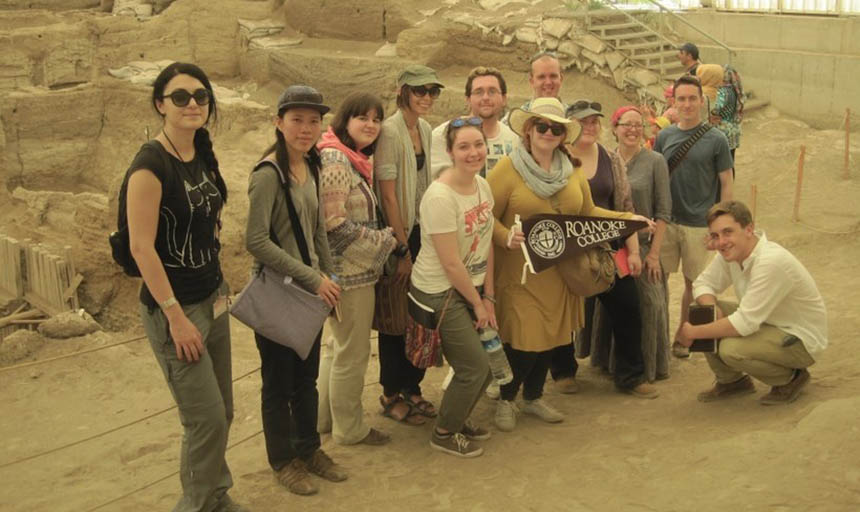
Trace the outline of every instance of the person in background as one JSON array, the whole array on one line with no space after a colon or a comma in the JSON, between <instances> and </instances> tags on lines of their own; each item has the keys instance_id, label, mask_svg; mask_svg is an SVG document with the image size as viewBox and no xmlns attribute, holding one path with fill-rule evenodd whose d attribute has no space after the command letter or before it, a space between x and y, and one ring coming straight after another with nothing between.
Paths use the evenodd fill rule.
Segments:
<instances>
[{"instance_id":1,"label":"person in background","mask_svg":"<svg viewBox=\"0 0 860 512\"><path fill-rule=\"evenodd\" d=\"M217 118L217 104L210 81L204 72L194 64L176 62L163 69L154 82L151 103L164 122L160 133L141 147L126 173L120 192L127 208L118 214L127 221L131 254L144 280L140 289L140 316L152 349L176 404L184 431L179 472L183 495L173 510L177 512L218 511L240 512L247 509L235 503L227 493L234 483L225 456L233 409L230 325L225 303L229 290L224 281L220 264L220 214L227 197L227 191L206 125Z\"/></svg>"},{"instance_id":2,"label":"person in background","mask_svg":"<svg viewBox=\"0 0 860 512\"><path fill-rule=\"evenodd\" d=\"M667 223L671 221L671 197L667 165L662 156L643 146L643 118L637 107L625 106L616 109L611 118L613 132L618 142L616 154L625 165L630 185L634 209L636 213L655 220L655 232L651 235L639 233L640 256L643 262L642 273L636 279L642 323L642 348L646 379L651 382L668 378L669 326L665 276L660 263L660 254Z\"/></svg>"},{"instance_id":3,"label":"person in background","mask_svg":"<svg viewBox=\"0 0 860 512\"><path fill-rule=\"evenodd\" d=\"M398 75L397 111L383 122L374 158L374 168L378 197L386 224L391 227L398 245L385 271L395 279L385 281L391 286L401 287L405 293L397 294L404 302L413 263L421 248L420 213L419 204L431 180L431 127L423 117L428 115L443 86L433 69L420 65L409 65ZM423 398L420 384L424 377L425 370L414 367L406 357L404 332L379 332L378 342L379 346L380 382L384 390L380 400L385 415L412 425L419 425L436 416L435 406Z\"/></svg>"},{"instance_id":4,"label":"person in background","mask_svg":"<svg viewBox=\"0 0 860 512\"><path fill-rule=\"evenodd\" d=\"M690 75L696 77L697 69L700 64L699 59L699 50L697 46L691 42L687 42L679 47L678 58L681 64L685 68L685 72Z\"/></svg>"},{"instance_id":5,"label":"person in background","mask_svg":"<svg viewBox=\"0 0 860 512\"><path fill-rule=\"evenodd\" d=\"M487 182L480 176L487 155L486 140L480 128L482 119L475 117L460 117L449 122L445 136L446 146L453 165L441 171L438 177L428 188L421 203L421 230L423 242L411 276L411 292L417 301L433 310L435 317L443 315L439 328L442 352L456 373L444 393L439 413L430 441L431 448L459 457L475 457L483 454L483 448L474 443L491 437L488 431L471 423L468 419L483 391L492 379L487 355L482 346L477 329L497 326L494 303L493 197Z\"/></svg>"},{"instance_id":6,"label":"person in background","mask_svg":"<svg viewBox=\"0 0 860 512\"><path fill-rule=\"evenodd\" d=\"M532 90L532 98L523 104L520 108L524 109L528 109L533 101L540 98L557 98L561 103L560 92L563 83L564 77L558 55L550 51L541 51L532 56L529 62L529 66L528 83ZM503 121L510 126L510 111ZM566 107L563 102L562 105Z\"/></svg>"},{"instance_id":7,"label":"person in background","mask_svg":"<svg viewBox=\"0 0 860 512\"><path fill-rule=\"evenodd\" d=\"M371 348L370 335L375 303L374 286L389 255L397 243L390 227L379 229L379 208L374 191L373 166L370 158L375 150L384 114L383 105L377 97L368 93L352 93L344 100L317 146L321 160L320 185L326 230L338 283L342 288L338 314L328 319L330 338L323 344L318 383L320 393L318 427L319 432L331 432L335 442L381 445L391 439L388 435L365 424L363 416L362 395ZM389 413L405 414L409 408L404 406Z\"/></svg>"},{"instance_id":8,"label":"person in background","mask_svg":"<svg viewBox=\"0 0 860 512\"><path fill-rule=\"evenodd\" d=\"M323 212L320 206L317 182L321 163L315 145L321 133L322 117L329 110L319 92L307 85L291 85L278 98L275 125L276 142L264 152L262 160L255 166L249 181L249 209L246 230L246 248L253 257L257 267L266 266L292 279L307 291L318 294L330 307L335 307L340 299L341 288L329 277L334 270L325 229ZM268 461L279 483L298 496L316 494L319 488L309 477L310 472L332 482L344 481L348 474L322 450L317 424L319 402L316 383L319 371L321 328L308 356L303 360L294 350L255 332L256 344L260 355L262 384L261 398L262 420ZM299 225L292 223L288 201L292 202Z\"/></svg>"}]
</instances>

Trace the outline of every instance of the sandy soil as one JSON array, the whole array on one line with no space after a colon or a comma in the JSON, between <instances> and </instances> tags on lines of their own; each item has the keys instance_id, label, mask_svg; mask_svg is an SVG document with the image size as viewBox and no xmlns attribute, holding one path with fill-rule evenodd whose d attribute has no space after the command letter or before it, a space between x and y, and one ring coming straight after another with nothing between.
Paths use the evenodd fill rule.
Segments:
<instances>
[{"instance_id":1,"label":"sandy soil","mask_svg":"<svg viewBox=\"0 0 860 512\"><path fill-rule=\"evenodd\" d=\"M789 407L764 408L754 399L767 390L760 384L758 395L710 405L696 402L695 393L711 385L712 377L703 357L671 361L671 379L657 383L662 396L647 402L614 392L610 379L582 361L579 395L559 395L548 383L546 399L567 415L563 423L551 426L523 416L512 434L492 429L493 402L483 397L472 418L494 431L483 457L463 461L429 449L430 425L410 428L379 416L376 356L367 372L364 401L369 423L391 433L395 441L384 447L340 447L324 436L324 448L351 472L347 482L336 484L321 481L321 494L308 498L295 497L277 485L266 462L259 407L259 359L249 329L233 322L235 416L228 458L236 481L232 496L255 511L300 510L445 510L708 511L715 510L786 511L854 511L860 503L860 367L851 343L860 329L856 256L860 251L860 186L860 145L853 146L852 179L842 180L842 132L814 130L771 109L749 115L738 155L736 197L749 202L751 184L757 185L757 225L796 254L816 278L829 310L831 346L812 369L813 380L800 399ZM0 511L120 511L169 510L180 493L177 471L181 430L171 398L145 338L80 356L18 368L0 368ZM216 138L216 148L233 195L229 206L224 265L235 289L240 287L249 262L241 243L247 169L272 137L269 127L238 135L229 131ZM114 303L97 317L114 331L49 343L33 358L38 361L141 336L131 280L105 283ZM622 102L620 93L587 77L570 77L563 90L565 97L591 96L611 110ZM799 224L791 221L798 147L808 147ZM29 229L25 213L3 214L4 229L16 236L48 237L47 228ZM103 244L104 226L97 226L83 238L71 233L52 233L81 251L94 244ZM428 370L424 394L438 405L444 369ZM512 99L528 97L525 77L508 71ZM442 71L443 81L459 90L467 70L453 67ZM673 275L671 315L676 321L681 282ZM258 100L269 101L278 93L261 86ZM450 116L461 104L446 99Z\"/></svg>"},{"instance_id":2,"label":"sandy soil","mask_svg":"<svg viewBox=\"0 0 860 512\"><path fill-rule=\"evenodd\" d=\"M812 369L813 379L801 399L789 407L764 408L752 397L708 405L697 402L694 394L712 382L703 357L672 361L670 380L658 383L662 395L654 401L641 401L615 392L609 379L585 363L581 372L582 393L564 397L547 385L547 399L567 415L565 423L550 426L524 416L513 433L494 432L483 457L465 461L434 452L427 445L430 426L414 428L379 417L376 357L366 377L365 406L370 423L392 433L394 442L382 448L336 446L324 435L324 448L352 472L349 481L340 484L322 483L319 496L299 499L277 486L266 464L259 411L258 357L249 330L234 321L234 377L251 373L235 382L236 408L229 459L236 480L233 496L256 510L328 509L333 510L494 510L506 508L517 510L855 510L860 500L860 437L857 426L860 421L860 369L851 342L860 327L855 255L860 252L857 180L842 181L839 146L832 143L838 132L816 131L769 111L751 116L738 158L738 197L748 200L750 183L758 184L758 225L793 251L814 274L829 309L831 346ZM0 468L0 508L11 511L88 510L128 493L132 495L101 509L126 511L170 509L180 490L176 471L181 430L174 410L157 414L173 405L145 339L94 353L0 373L0 405L2 409L0 465L107 431L151 415L144 420L101 437L34 459ZM131 331L53 342L37 354L40 360L138 335ZM791 222L796 146L807 144L808 156L800 225ZM432 369L425 380L426 396L438 403L438 386L446 369ZM494 404L484 397L473 418L490 427ZM676 316L679 281L673 278L672 317ZM166 476L164 481L133 492Z\"/></svg>"}]
</instances>

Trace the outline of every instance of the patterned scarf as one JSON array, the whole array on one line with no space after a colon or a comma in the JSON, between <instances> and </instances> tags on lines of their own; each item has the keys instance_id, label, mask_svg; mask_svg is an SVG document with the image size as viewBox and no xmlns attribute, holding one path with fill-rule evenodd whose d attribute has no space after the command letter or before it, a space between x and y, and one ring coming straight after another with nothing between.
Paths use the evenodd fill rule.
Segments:
<instances>
[{"instance_id":1,"label":"patterned scarf","mask_svg":"<svg viewBox=\"0 0 860 512\"><path fill-rule=\"evenodd\" d=\"M320 150L330 148L343 152L355 170L366 180L368 184L372 184L373 176L373 166L368 156L361 152L352 150L344 144L335 134L330 126L327 131L323 134L316 147Z\"/></svg>"},{"instance_id":2,"label":"patterned scarf","mask_svg":"<svg viewBox=\"0 0 860 512\"><path fill-rule=\"evenodd\" d=\"M573 174L573 167L569 159L558 149L554 150L551 169L547 172L535 161L533 157L520 143L510 155L514 167L523 179L528 188L538 196L545 199L550 197L567 185L568 179Z\"/></svg>"}]
</instances>

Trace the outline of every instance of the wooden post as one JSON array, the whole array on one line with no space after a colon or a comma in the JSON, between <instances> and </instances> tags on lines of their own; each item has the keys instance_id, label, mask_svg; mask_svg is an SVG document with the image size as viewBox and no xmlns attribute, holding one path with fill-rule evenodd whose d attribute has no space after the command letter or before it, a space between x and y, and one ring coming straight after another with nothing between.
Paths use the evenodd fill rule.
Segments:
<instances>
[{"instance_id":1,"label":"wooden post","mask_svg":"<svg viewBox=\"0 0 860 512\"><path fill-rule=\"evenodd\" d=\"M755 223L757 203L757 188L756 184L751 184L751 192L750 207L753 223Z\"/></svg>"},{"instance_id":2,"label":"wooden post","mask_svg":"<svg viewBox=\"0 0 860 512\"><path fill-rule=\"evenodd\" d=\"M850 177L849 167L850 153L850 117L851 113L849 108L846 108L845 123L845 145L844 160L843 179L849 179Z\"/></svg>"},{"instance_id":3,"label":"wooden post","mask_svg":"<svg viewBox=\"0 0 860 512\"><path fill-rule=\"evenodd\" d=\"M799 207L801 196L803 173L805 154L806 149L804 145L800 145L800 154L798 160L798 168L796 186L794 203L793 214L793 222L799 222Z\"/></svg>"}]
</instances>

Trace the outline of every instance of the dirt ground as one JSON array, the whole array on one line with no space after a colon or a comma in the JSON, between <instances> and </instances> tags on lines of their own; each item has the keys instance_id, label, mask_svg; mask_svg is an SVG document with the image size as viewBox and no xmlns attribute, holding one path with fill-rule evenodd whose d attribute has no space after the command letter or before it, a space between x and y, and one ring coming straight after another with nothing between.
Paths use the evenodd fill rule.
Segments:
<instances>
[{"instance_id":1,"label":"dirt ground","mask_svg":"<svg viewBox=\"0 0 860 512\"><path fill-rule=\"evenodd\" d=\"M466 461L432 451L427 444L431 426L408 427L379 416L376 356L366 374L365 408L370 424L393 434L394 442L382 448L337 446L325 435L324 448L350 471L349 481L337 484L323 482L318 496L301 499L277 486L266 463L259 410L259 361L249 329L233 322L234 387L236 408L228 457L235 479L234 498L255 510L551 510L687 510L850 511L860 503L860 397L860 368L852 342L859 329L856 254L860 253L857 166L852 180L841 179L839 131L816 131L767 109L749 117L738 159L737 197L749 201L751 183L758 185L757 225L791 250L808 266L824 295L829 312L830 346L812 369L813 379L798 402L786 407L762 408L752 396L708 405L696 402L695 393L710 385L712 378L703 357L671 361L671 379L658 383L661 397L648 402L614 392L610 379L581 361L582 390L578 395L559 395L548 383L546 399L567 415L562 425L548 425L524 416L513 433L494 432L483 457ZM10 511L89 510L129 494L99 510L134 511L170 509L181 490L176 476L181 428L172 402L145 338L123 345L76 357L0 372L0 439L0 508ZM137 329L49 343L36 357L36 361L139 336ZM808 146L800 225L791 221L798 144ZM438 404L444 369L431 369L425 380L426 396ZM472 418L490 428L494 403L483 397ZM108 431L106 435L28 461L8 463ZM673 276L671 314L676 319L680 282Z\"/></svg>"},{"instance_id":2,"label":"dirt ground","mask_svg":"<svg viewBox=\"0 0 860 512\"><path fill-rule=\"evenodd\" d=\"M254 511L320 510L369 511L420 510L723 511L852 511L860 509L860 368L852 343L860 328L856 254L860 254L860 134L853 134L851 179L842 179L842 131L816 129L769 108L748 115L737 159L736 197L751 203L751 185L757 185L756 224L772 239L786 246L807 266L817 282L828 307L830 346L811 370L812 380L798 401L787 407L762 407L755 399L768 389L759 383L757 395L715 404L699 404L695 394L711 384L712 376L702 356L671 361L670 379L658 382L660 398L644 401L616 392L609 377L580 360L581 393L561 396L548 382L545 398L567 416L563 423L552 426L522 415L515 432L503 433L492 428L494 402L483 396L472 419L493 431L482 457L465 461L429 449L430 424L412 428L379 415L378 366L375 351L365 380L364 405L369 424L392 434L393 442L383 447L337 446L324 434L323 448L351 472L344 483L321 482L318 496L298 498L277 485L267 464L261 429L259 359L250 330L232 322L235 411L228 458L236 484L230 495ZM113 221L101 205L87 206L85 197L24 196L11 197L0 213L0 226L12 237L57 240L86 256L79 267L88 277L89 303L110 304L92 314L110 331L60 341L52 340L17 367L0 367L0 510L13 512L170 510L181 492L177 474L181 429L173 402L136 317L135 282L118 276L107 258L104 237ZM243 286L249 263L242 241L248 169L271 139L271 129L260 112L250 121L236 121L244 113L227 110L226 128L215 135L215 146L232 195L226 215L223 267L235 290ZM106 98L105 128L98 161L129 161L139 142L129 143L135 116L150 115L145 104L118 121L110 101L125 108L142 92L119 87ZM563 98L591 97L611 111L625 101L618 91L588 76L570 74L563 87ZM799 223L791 221L799 146L807 146ZM438 405L445 368L429 370L424 383L425 396ZM505 70L512 97L520 101L529 95L524 73ZM467 67L451 66L441 71L443 82L460 92ZM251 89L253 99L270 105L279 91L265 84ZM682 283L671 277L671 315L675 326ZM440 97L446 117L460 108L461 96ZM125 341L129 343L69 358L51 358ZM56 227L69 222L78 224L65 232ZM221 84L241 90L247 82ZM61 206L74 201L78 209Z\"/></svg>"}]
</instances>

